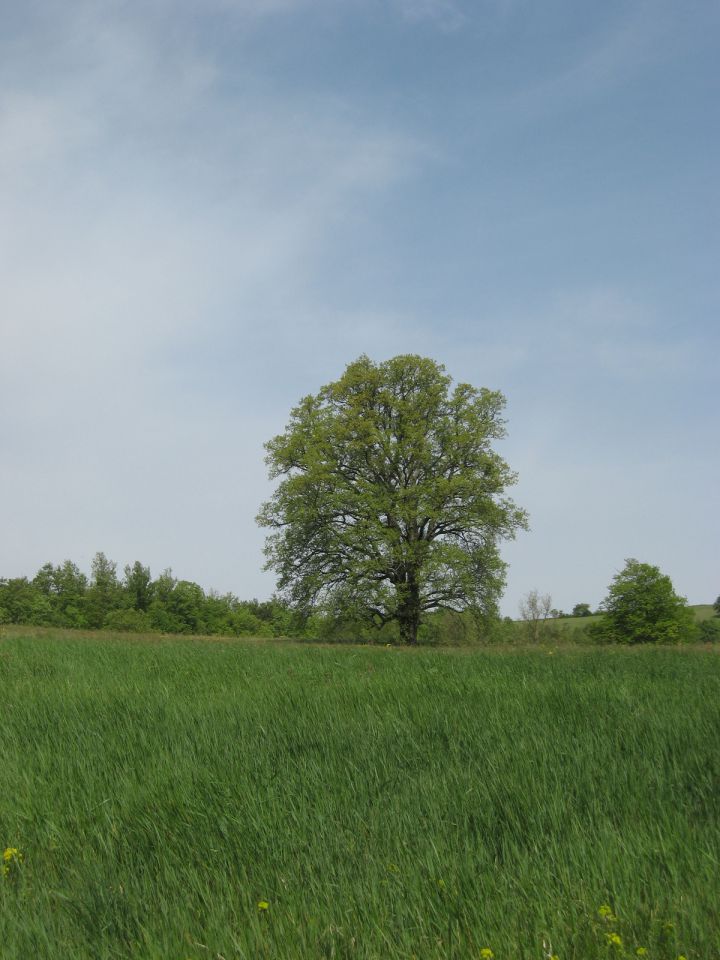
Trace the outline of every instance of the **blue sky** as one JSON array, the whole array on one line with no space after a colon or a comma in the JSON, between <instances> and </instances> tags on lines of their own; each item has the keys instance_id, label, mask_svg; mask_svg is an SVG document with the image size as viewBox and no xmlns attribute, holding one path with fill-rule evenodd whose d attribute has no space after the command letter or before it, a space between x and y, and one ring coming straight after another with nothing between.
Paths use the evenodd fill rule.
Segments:
<instances>
[{"instance_id":1,"label":"blue sky","mask_svg":"<svg viewBox=\"0 0 720 960\"><path fill-rule=\"evenodd\" d=\"M627 556L660 565L691 603L710 602L720 593L718 501L719 204L720 6L709 2L528 2L520 0L172 0L0 3L0 576L31 574L44 562L72 558L86 569L97 549L123 564L137 559L219 590L264 598L274 590L253 516L269 492L261 444L281 430L295 401L334 378L363 351L378 360L410 351L434 357L456 378L506 393L509 434L500 449L520 476L513 497L530 512L531 528L504 551L510 566L503 611L514 616L521 596L537 587L565 610L582 600L596 605Z\"/></svg>"}]
</instances>

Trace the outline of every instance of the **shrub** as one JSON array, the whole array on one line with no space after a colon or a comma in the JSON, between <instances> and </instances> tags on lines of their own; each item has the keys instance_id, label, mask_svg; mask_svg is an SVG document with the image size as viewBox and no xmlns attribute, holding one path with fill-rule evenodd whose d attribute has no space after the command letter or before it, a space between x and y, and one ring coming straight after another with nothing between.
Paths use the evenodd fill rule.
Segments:
<instances>
[{"instance_id":1,"label":"shrub","mask_svg":"<svg viewBox=\"0 0 720 960\"><path fill-rule=\"evenodd\" d=\"M152 628L150 620L147 614L141 610L131 609L116 609L106 615L103 625L105 629L123 632L135 632L140 633L149 632Z\"/></svg>"},{"instance_id":2,"label":"shrub","mask_svg":"<svg viewBox=\"0 0 720 960\"><path fill-rule=\"evenodd\" d=\"M697 627L698 633L698 639L702 642L709 643L720 642L720 619L712 619L700 622Z\"/></svg>"},{"instance_id":3,"label":"shrub","mask_svg":"<svg viewBox=\"0 0 720 960\"><path fill-rule=\"evenodd\" d=\"M241 606L230 615L229 620L232 632L236 635L241 636L266 636L270 634L267 624L254 615L246 608Z\"/></svg>"}]
</instances>

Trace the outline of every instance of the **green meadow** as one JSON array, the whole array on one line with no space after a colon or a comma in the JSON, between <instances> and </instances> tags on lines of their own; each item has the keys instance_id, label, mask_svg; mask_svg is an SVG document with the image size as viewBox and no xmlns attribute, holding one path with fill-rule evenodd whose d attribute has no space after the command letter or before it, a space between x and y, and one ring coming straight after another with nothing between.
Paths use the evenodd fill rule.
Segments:
<instances>
[{"instance_id":1,"label":"green meadow","mask_svg":"<svg viewBox=\"0 0 720 960\"><path fill-rule=\"evenodd\" d=\"M720 957L720 661L717 649L560 647L466 650L304 645L267 641L117 636L5 627L0 635L2 722L0 729L0 848L11 850L0 880L0 957L7 958L226 960L233 958L495 958L499 960L601 960L643 955L650 960L715 960Z\"/></svg>"}]
</instances>

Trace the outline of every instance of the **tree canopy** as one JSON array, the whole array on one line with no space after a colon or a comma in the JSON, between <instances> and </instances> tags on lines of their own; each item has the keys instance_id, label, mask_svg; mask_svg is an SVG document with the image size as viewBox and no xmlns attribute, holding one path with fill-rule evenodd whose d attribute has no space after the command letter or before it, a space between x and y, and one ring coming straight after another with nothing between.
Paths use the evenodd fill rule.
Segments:
<instances>
[{"instance_id":1,"label":"tree canopy","mask_svg":"<svg viewBox=\"0 0 720 960\"><path fill-rule=\"evenodd\" d=\"M591 626L591 632L599 639L632 644L642 642L678 642L691 638L694 630L694 615L687 605L686 599L676 594L670 577L661 573L658 567L629 558L624 568L614 578L609 588L607 597L601 606L605 614L600 622Z\"/></svg>"},{"instance_id":2,"label":"tree canopy","mask_svg":"<svg viewBox=\"0 0 720 960\"><path fill-rule=\"evenodd\" d=\"M266 444L270 478L281 479L271 499L262 506L257 522L271 530L266 544L267 568L276 570L282 595L303 612L319 605L365 615L379 624L397 621L403 641L415 644L423 613L439 609L461 610L470 607L486 614L494 613L504 582L505 566L499 554L499 543L526 525L526 514L504 495L516 476L490 445L505 434L503 417L504 397L498 392L452 381L440 364L420 356L402 355L376 365L365 355L349 365L339 380L306 397L293 409L286 429Z\"/></svg>"}]
</instances>

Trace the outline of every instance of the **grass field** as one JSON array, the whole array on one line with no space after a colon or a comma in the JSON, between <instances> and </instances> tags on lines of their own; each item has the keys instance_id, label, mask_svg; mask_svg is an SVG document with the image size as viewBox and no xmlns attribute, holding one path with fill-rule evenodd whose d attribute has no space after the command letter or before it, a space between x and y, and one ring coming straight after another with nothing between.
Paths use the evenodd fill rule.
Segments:
<instances>
[{"instance_id":1,"label":"grass field","mask_svg":"<svg viewBox=\"0 0 720 960\"><path fill-rule=\"evenodd\" d=\"M132 958L212 960L236 958L482 958L486 948L499 960L591 960L635 956L637 946L647 947L647 960L718 960L720 953L720 655L711 649L574 649L464 651L304 646L273 642L111 638L6 628L0 636L0 678L2 685L0 848L16 848L0 881L0 957L46 960ZM617 919L599 916L606 904Z\"/></svg>"}]
</instances>

